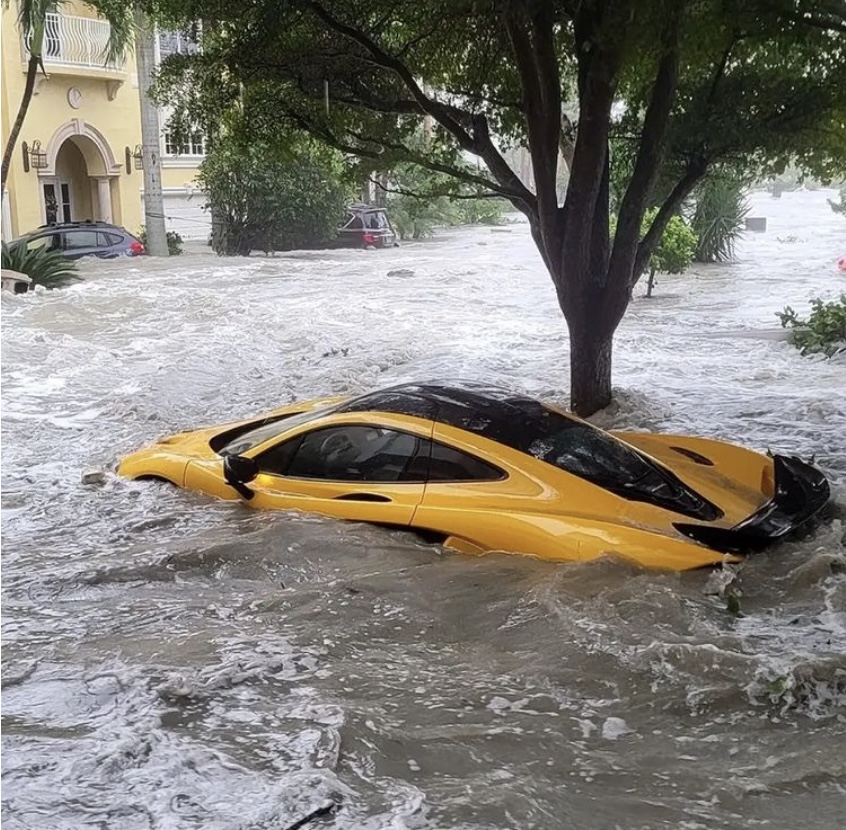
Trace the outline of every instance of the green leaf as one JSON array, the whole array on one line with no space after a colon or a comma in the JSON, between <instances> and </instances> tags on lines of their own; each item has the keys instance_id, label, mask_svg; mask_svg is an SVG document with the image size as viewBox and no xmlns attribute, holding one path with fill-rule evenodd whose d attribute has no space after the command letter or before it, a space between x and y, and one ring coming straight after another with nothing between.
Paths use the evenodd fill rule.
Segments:
<instances>
[{"instance_id":1,"label":"green leaf","mask_svg":"<svg viewBox=\"0 0 846 830\"><path fill-rule=\"evenodd\" d=\"M31 288L40 285L49 289L60 288L83 278L77 274L77 265L72 261L67 259L58 252L39 248L27 250L26 240L20 240L9 244L2 242L2 268L17 271L31 277Z\"/></svg>"}]
</instances>

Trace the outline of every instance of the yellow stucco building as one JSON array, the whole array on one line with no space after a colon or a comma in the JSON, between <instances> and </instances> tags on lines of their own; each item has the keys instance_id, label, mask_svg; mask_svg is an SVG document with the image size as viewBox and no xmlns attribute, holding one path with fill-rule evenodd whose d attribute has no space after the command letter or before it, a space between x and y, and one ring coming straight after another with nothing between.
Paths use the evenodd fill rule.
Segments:
<instances>
[{"instance_id":1,"label":"yellow stucco building","mask_svg":"<svg viewBox=\"0 0 846 830\"><path fill-rule=\"evenodd\" d=\"M48 15L43 50L46 75L38 73L34 94L15 149L3 198L2 235L5 241L48 222L48 204L56 203L56 221L107 220L136 233L143 224L143 173L133 157L141 142L139 88L133 50L117 63L104 63L104 48L109 36L109 23L97 18L96 11L81 2L66 2ZM193 180L204 151L202 136L196 134L186 143L177 143L163 131L166 120L162 114L161 159L167 229L176 231L188 238L206 238L211 222L203 208L204 197ZM2 13L2 108L0 116L4 149L24 91L28 55L17 21L17 3L13 1ZM157 60L170 52L194 48L190 41L175 32L158 32L156 40Z\"/></svg>"}]
</instances>

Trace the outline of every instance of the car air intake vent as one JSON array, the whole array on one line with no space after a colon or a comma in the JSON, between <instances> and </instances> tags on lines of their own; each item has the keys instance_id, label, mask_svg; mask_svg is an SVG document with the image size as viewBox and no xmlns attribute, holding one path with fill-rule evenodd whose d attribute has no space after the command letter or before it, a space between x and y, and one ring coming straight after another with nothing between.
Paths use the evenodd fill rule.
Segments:
<instances>
[{"instance_id":1,"label":"car air intake vent","mask_svg":"<svg viewBox=\"0 0 846 830\"><path fill-rule=\"evenodd\" d=\"M671 446L671 449L689 458L698 464L708 466L714 466L714 462L697 452L683 447L675 446Z\"/></svg>"}]
</instances>

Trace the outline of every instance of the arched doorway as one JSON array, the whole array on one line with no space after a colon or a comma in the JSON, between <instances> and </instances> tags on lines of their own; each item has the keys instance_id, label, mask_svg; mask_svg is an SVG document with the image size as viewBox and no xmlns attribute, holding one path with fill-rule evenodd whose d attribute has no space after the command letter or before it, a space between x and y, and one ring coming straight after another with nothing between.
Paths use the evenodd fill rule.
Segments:
<instances>
[{"instance_id":1,"label":"arched doorway","mask_svg":"<svg viewBox=\"0 0 846 830\"><path fill-rule=\"evenodd\" d=\"M48 149L48 166L39 173L44 223L93 220L115 222L119 201L119 168L104 137L89 125L75 119L58 131L51 140Z\"/></svg>"}]
</instances>

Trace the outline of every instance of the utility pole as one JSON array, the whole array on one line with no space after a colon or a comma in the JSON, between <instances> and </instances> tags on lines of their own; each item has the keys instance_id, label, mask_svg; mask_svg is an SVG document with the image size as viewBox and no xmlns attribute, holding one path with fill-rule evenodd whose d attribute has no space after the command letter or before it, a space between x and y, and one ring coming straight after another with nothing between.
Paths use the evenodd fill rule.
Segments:
<instances>
[{"instance_id":1,"label":"utility pole","mask_svg":"<svg viewBox=\"0 0 846 830\"><path fill-rule=\"evenodd\" d=\"M149 22L141 10L135 10L136 33L136 57L141 117L145 224L147 239L147 253L154 256L168 256L161 173L159 109L149 96L155 65L155 53L154 34Z\"/></svg>"}]
</instances>

